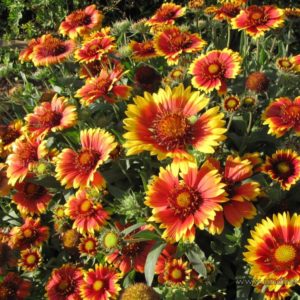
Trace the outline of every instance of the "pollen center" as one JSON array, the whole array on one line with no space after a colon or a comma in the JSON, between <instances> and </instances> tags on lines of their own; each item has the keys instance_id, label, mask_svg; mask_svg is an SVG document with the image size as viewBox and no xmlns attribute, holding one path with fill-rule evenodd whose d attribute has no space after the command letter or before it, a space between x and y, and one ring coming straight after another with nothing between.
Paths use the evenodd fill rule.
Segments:
<instances>
[{"instance_id":1,"label":"pollen center","mask_svg":"<svg viewBox=\"0 0 300 300\"><path fill-rule=\"evenodd\" d=\"M58 286L59 290L63 291L67 289L69 285L67 280L63 280Z\"/></svg>"},{"instance_id":2,"label":"pollen center","mask_svg":"<svg viewBox=\"0 0 300 300\"><path fill-rule=\"evenodd\" d=\"M280 245L275 251L274 256L277 261L281 263L286 263L290 262L294 260L296 256L296 251L293 245Z\"/></svg>"},{"instance_id":3,"label":"pollen center","mask_svg":"<svg viewBox=\"0 0 300 300\"><path fill-rule=\"evenodd\" d=\"M291 170L290 165L286 162L281 162L277 164L277 168L280 173L285 173L283 174L290 172Z\"/></svg>"},{"instance_id":4,"label":"pollen center","mask_svg":"<svg viewBox=\"0 0 300 300\"><path fill-rule=\"evenodd\" d=\"M291 67L292 63L288 60L283 60L280 62L282 64L280 65L284 67L287 68Z\"/></svg>"},{"instance_id":5,"label":"pollen center","mask_svg":"<svg viewBox=\"0 0 300 300\"><path fill-rule=\"evenodd\" d=\"M36 258L35 255L32 254L28 256L26 261L27 261L28 264L34 264L36 262Z\"/></svg>"},{"instance_id":6,"label":"pollen center","mask_svg":"<svg viewBox=\"0 0 300 300\"><path fill-rule=\"evenodd\" d=\"M187 192L183 192L179 194L178 195L176 199L176 203L177 201L178 206L183 207L184 207L184 208L189 206L191 201L191 197L189 193Z\"/></svg>"},{"instance_id":7,"label":"pollen center","mask_svg":"<svg viewBox=\"0 0 300 300\"><path fill-rule=\"evenodd\" d=\"M256 12L252 14L251 17L253 20L258 20L264 15L260 12Z\"/></svg>"},{"instance_id":8,"label":"pollen center","mask_svg":"<svg viewBox=\"0 0 300 300\"><path fill-rule=\"evenodd\" d=\"M238 105L238 101L236 99L232 98L231 98L227 100L226 105L228 108L234 108Z\"/></svg>"},{"instance_id":9,"label":"pollen center","mask_svg":"<svg viewBox=\"0 0 300 300\"><path fill-rule=\"evenodd\" d=\"M85 212L89 211L92 205L90 201L89 200L85 200L80 206L80 210L83 212Z\"/></svg>"},{"instance_id":10,"label":"pollen center","mask_svg":"<svg viewBox=\"0 0 300 300\"><path fill-rule=\"evenodd\" d=\"M95 291L99 291L103 286L103 281L101 280L96 280L93 284L93 288Z\"/></svg>"},{"instance_id":11,"label":"pollen center","mask_svg":"<svg viewBox=\"0 0 300 300\"><path fill-rule=\"evenodd\" d=\"M210 66L209 64L208 70L210 74L215 74L219 72L220 70L220 66L217 64L211 64Z\"/></svg>"},{"instance_id":12,"label":"pollen center","mask_svg":"<svg viewBox=\"0 0 300 300\"><path fill-rule=\"evenodd\" d=\"M32 230L28 228L29 229L25 229L23 233L23 234L26 238L30 238L33 234Z\"/></svg>"},{"instance_id":13,"label":"pollen center","mask_svg":"<svg viewBox=\"0 0 300 300\"><path fill-rule=\"evenodd\" d=\"M183 276L182 270L181 270L177 268L173 269L171 273L171 277L176 280L181 279Z\"/></svg>"},{"instance_id":14,"label":"pollen center","mask_svg":"<svg viewBox=\"0 0 300 300\"><path fill-rule=\"evenodd\" d=\"M90 251L94 249L95 248L95 244L94 241L90 240L86 242L85 245L85 249L88 251Z\"/></svg>"},{"instance_id":15,"label":"pollen center","mask_svg":"<svg viewBox=\"0 0 300 300\"><path fill-rule=\"evenodd\" d=\"M82 152L79 157L79 162L84 165L89 163L91 159L92 161L93 157L93 156L91 152Z\"/></svg>"},{"instance_id":16,"label":"pollen center","mask_svg":"<svg viewBox=\"0 0 300 300\"><path fill-rule=\"evenodd\" d=\"M88 172L93 170L97 164L100 157L98 154L89 150L81 150L83 151L79 152L76 163L77 164L77 168L81 170L83 172Z\"/></svg>"}]
</instances>

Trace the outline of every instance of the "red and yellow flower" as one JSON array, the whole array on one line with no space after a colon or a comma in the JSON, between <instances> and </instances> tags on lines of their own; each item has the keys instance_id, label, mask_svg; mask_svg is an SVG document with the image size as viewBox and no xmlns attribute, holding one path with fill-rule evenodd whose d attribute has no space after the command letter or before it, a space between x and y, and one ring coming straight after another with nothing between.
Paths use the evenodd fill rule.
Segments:
<instances>
[{"instance_id":1,"label":"red and yellow flower","mask_svg":"<svg viewBox=\"0 0 300 300\"><path fill-rule=\"evenodd\" d=\"M142 61L157 57L158 56L155 50L153 40L146 40L148 41L139 42L135 41L131 41L129 45L132 51L132 55L134 60L138 61Z\"/></svg>"},{"instance_id":2,"label":"red and yellow flower","mask_svg":"<svg viewBox=\"0 0 300 300\"><path fill-rule=\"evenodd\" d=\"M110 267L97 264L94 269L90 269L84 273L84 279L80 286L80 293L83 300L103 300L116 299L121 289L118 283L120 276L115 269Z\"/></svg>"},{"instance_id":3,"label":"red and yellow flower","mask_svg":"<svg viewBox=\"0 0 300 300\"><path fill-rule=\"evenodd\" d=\"M108 212L104 210L101 204L96 202L87 194L85 190L79 190L75 196L70 196L66 204L67 210L66 208L66 213L70 218L73 222L73 228L82 234L86 234L89 233L94 234L94 231L99 231L105 224L109 218Z\"/></svg>"},{"instance_id":4,"label":"red and yellow flower","mask_svg":"<svg viewBox=\"0 0 300 300\"><path fill-rule=\"evenodd\" d=\"M295 66L294 68L295 72L299 73L300 71L300 54L297 55L292 57L291 56L291 61Z\"/></svg>"},{"instance_id":5,"label":"red and yellow flower","mask_svg":"<svg viewBox=\"0 0 300 300\"><path fill-rule=\"evenodd\" d=\"M253 174L253 166L250 160L241 158L237 156L235 157L231 155L227 157L223 173L223 182L226 184L225 189L228 200L226 203L223 203L223 211L218 211L213 221L209 225L209 232L213 234L217 233L221 234L224 228L224 219L234 227L240 227L245 219L252 219L256 214L256 209L252 202L257 198L260 192L260 186L258 182L253 181L249 181L249 179ZM209 168L213 169L215 168L221 171L221 166L219 161L213 158L209 158L204 165Z\"/></svg>"},{"instance_id":6,"label":"red and yellow flower","mask_svg":"<svg viewBox=\"0 0 300 300\"><path fill-rule=\"evenodd\" d=\"M194 60L190 67L189 72L193 77L192 82L193 86L208 93L215 89L220 92L226 92L227 88L226 79L231 79L235 78L240 73L241 69L241 61L242 59L238 53L226 48L222 50L214 50L210 51L206 54L200 56Z\"/></svg>"},{"instance_id":7,"label":"red and yellow flower","mask_svg":"<svg viewBox=\"0 0 300 300\"><path fill-rule=\"evenodd\" d=\"M169 65L177 64L180 56L183 53L193 53L202 50L206 43L198 34L186 32L181 31L177 26L171 26L166 28L162 31L156 34L154 38L154 46L157 54L165 57Z\"/></svg>"},{"instance_id":8,"label":"red and yellow flower","mask_svg":"<svg viewBox=\"0 0 300 300\"><path fill-rule=\"evenodd\" d=\"M32 248L28 249L22 250L20 254L21 256L18 263L22 270L30 272L33 271L36 269L37 269L41 262L41 256L40 251L36 248Z\"/></svg>"},{"instance_id":9,"label":"red and yellow flower","mask_svg":"<svg viewBox=\"0 0 300 300\"><path fill-rule=\"evenodd\" d=\"M227 95L229 96L224 97L223 102L222 100L223 108L224 110L231 113L239 109L241 105L241 102L238 96L231 95Z\"/></svg>"},{"instance_id":10,"label":"red and yellow flower","mask_svg":"<svg viewBox=\"0 0 300 300\"><path fill-rule=\"evenodd\" d=\"M91 256L95 256L97 253L99 244L97 238L93 236L89 235L89 236L82 237L80 240L80 243L78 247L79 248L79 252L83 255Z\"/></svg>"},{"instance_id":11,"label":"red and yellow flower","mask_svg":"<svg viewBox=\"0 0 300 300\"><path fill-rule=\"evenodd\" d=\"M161 89L155 94L144 93L144 97L138 96L134 99L135 104L129 104L126 112L127 118L124 120L125 128L128 132L124 134L126 141L123 145L127 150L127 155L131 155L140 153L144 151L148 151L153 155L157 155L158 159L160 160L170 157L176 160L188 160L194 162L194 157L188 153L188 147L192 146L199 151L206 153L213 153L215 147L225 138L224 134L226 130L224 127L223 113L219 113L219 107L214 107L209 109L198 117L199 112L208 105L209 99L201 95L198 91L192 92L190 87L186 88L181 84L173 89L167 86L165 90ZM195 122L190 121L193 117L197 118Z\"/></svg>"},{"instance_id":12,"label":"red and yellow flower","mask_svg":"<svg viewBox=\"0 0 300 300\"><path fill-rule=\"evenodd\" d=\"M278 70L289 73L294 73L295 71L295 64L293 62L291 58L287 57L281 57L276 60L276 66Z\"/></svg>"},{"instance_id":13,"label":"red and yellow flower","mask_svg":"<svg viewBox=\"0 0 300 300\"><path fill-rule=\"evenodd\" d=\"M83 277L83 273L81 269L77 267L70 264L66 264L58 268L53 270L45 288L47 296L49 300L82 300L80 293L79 288L82 283Z\"/></svg>"},{"instance_id":14,"label":"red and yellow flower","mask_svg":"<svg viewBox=\"0 0 300 300\"><path fill-rule=\"evenodd\" d=\"M87 80L85 85L77 91L75 97L81 98L80 101L82 105L87 106L95 102L97 99L102 98L106 101L110 103L114 103L117 101L115 98L127 99L130 95L132 87L118 83L123 75L126 73L120 68L115 68L114 70L110 71L102 69L98 77L91 78Z\"/></svg>"},{"instance_id":15,"label":"red and yellow flower","mask_svg":"<svg viewBox=\"0 0 300 300\"><path fill-rule=\"evenodd\" d=\"M171 261L167 262L167 263L164 270L162 278L162 283L171 284L169 285L176 286L182 286L187 284L190 278L190 274L192 270L188 268L188 262L185 262L181 259L172 259Z\"/></svg>"},{"instance_id":16,"label":"red and yellow flower","mask_svg":"<svg viewBox=\"0 0 300 300\"><path fill-rule=\"evenodd\" d=\"M21 183L17 183L15 186L16 192L12 197L12 199L17 205L18 210L23 214L40 214L45 212L48 205L52 197L45 187L41 185L31 182L27 180ZM28 179L31 177L27 177Z\"/></svg>"},{"instance_id":17,"label":"red and yellow flower","mask_svg":"<svg viewBox=\"0 0 300 300\"><path fill-rule=\"evenodd\" d=\"M263 125L268 125L269 129L268 133L274 135L278 138L282 136L291 130L295 131L296 135L300 135L300 96L298 96L293 101L287 97L281 97L276 99L268 106L263 114L262 118L264 121Z\"/></svg>"},{"instance_id":18,"label":"red and yellow flower","mask_svg":"<svg viewBox=\"0 0 300 300\"><path fill-rule=\"evenodd\" d=\"M13 186L18 182L22 182L25 178L33 169L38 163L39 159L47 154L46 145L46 141L42 141L38 139L32 138L27 138L23 140L19 139L14 142L12 152L7 158L6 162L8 166L7 171L7 176L9 179L9 183Z\"/></svg>"},{"instance_id":19,"label":"red and yellow flower","mask_svg":"<svg viewBox=\"0 0 300 300\"><path fill-rule=\"evenodd\" d=\"M297 152L290 149L286 149L282 150L277 150L271 157L267 157L265 162L262 167L262 172L269 175L274 181L278 182L283 190L289 190L300 178L300 157Z\"/></svg>"},{"instance_id":20,"label":"red and yellow flower","mask_svg":"<svg viewBox=\"0 0 300 300\"><path fill-rule=\"evenodd\" d=\"M177 5L173 3L164 3L146 23L147 24L151 26L155 25L168 24L174 24L175 20L176 19L184 15L185 13L186 8L179 5Z\"/></svg>"},{"instance_id":21,"label":"red and yellow flower","mask_svg":"<svg viewBox=\"0 0 300 300\"><path fill-rule=\"evenodd\" d=\"M105 161L109 159L109 154L115 149L117 145L113 136L109 133L99 128L95 129L87 129L80 132L81 149L77 152L70 148L64 149L62 151L56 158L56 178L60 181L62 185L66 185L66 188L76 188L81 187L81 188L92 185L96 187L100 187L104 185L105 181L101 174L97 170Z\"/></svg>"},{"instance_id":22,"label":"red and yellow flower","mask_svg":"<svg viewBox=\"0 0 300 300\"><path fill-rule=\"evenodd\" d=\"M276 215L274 214L272 219L268 218L262 220L261 223L257 224L251 233L251 237L248 241L248 245L245 246L248 251L244 253L245 261L250 265L250 273L254 278L262 281L271 280L288 280L290 285L293 285L297 283L300 277L300 262L298 254L300 250L300 233L299 228L300 216L295 213L291 217L288 211Z\"/></svg>"},{"instance_id":23,"label":"red and yellow flower","mask_svg":"<svg viewBox=\"0 0 300 300\"><path fill-rule=\"evenodd\" d=\"M214 19L218 20L219 21L225 21L229 22L239 14L241 9L240 4L225 3L221 6L216 8L214 12Z\"/></svg>"},{"instance_id":24,"label":"red and yellow flower","mask_svg":"<svg viewBox=\"0 0 300 300\"><path fill-rule=\"evenodd\" d=\"M32 61L33 50L35 46L39 45L41 41L41 38L36 38L38 39L31 39L28 43L27 47L20 52L19 55L19 59L22 63L24 62L28 62Z\"/></svg>"},{"instance_id":25,"label":"red and yellow flower","mask_svg":"<svg viewBox=\"0 0 300 300\"><path fill-rule=\"evenodd\" d=\"M264 300L285 300L291 293L291 286L289 285L283 285L277 284L276 286L274 281L274 285L265 285L262 283L258 285L255 286L255 291L258 293L263 293L264 295Z\"/></svg>"},{"instance_id":26,"label":"red and yellow flower","mask_svg":"<svg viewBox=\"0 0 300 300\"><path fill-rule=\"evenodd\" d=\"M13 248L17 248L23 250L32 247L38 247L49 238L49 227L41 225L40 219L33 219L28 217L24 220L24 224L19 227L13 227L10 232L11 238L9 242Z\"/></svg>"},{"instance_id":27,"label":"red and yellow flower","mask_svg":"<svg viewBox=\"0 0 300 300\"><path fill-rule=\"evenodd\" d=\"M283 26L284 22L284 11L274 6L268 5L256 6L258 5L253 5L241 10L239 14L233 19L231 23L233 29L244 30L248 34L254 38L257 38L265 34L266 31Z\"/></svg>"},{"instance_id":28,"label":"red and yellow flower","mask_svg":"<svg viewBox=\"0 0 300 300\"><path fill-rule=\"evenodd\" d=\"M58 63L62 62L68 58L73 52L76 46L75 42L71 40L64 41L54 37L50 34L46 34L41 37L39 43L33 47L33 51L30 56L35 66L47 66Z\"/></svg>"},{"instance_id":29,"label":"red and yellow flower","mask_svg":"<svg viewBox=\"0 0 300 300\"><path fill-rule=\"evenodd\" d=\"M6 172L7 166L6 164L2 163L0 163L0 197L2 197L7 196L12 188L12 186L8 184L8 180Z\"/></svg>"},{"instance_id":30,"label":"red and yellow flower","mask_svg":"<svg viewBox=\"0 0 300 300\"><path fill-rule=\"evenodd\" d=\"M209 220L213 220L217 211L223 210L220 204L226 200L224 188L225 184L221 183L221 176L217 174L217 170L212 170L206 167L201 167L199 170L195 168L189 168L187 173L183 174L179 174L178 169L171 165L165 169L161 168L159 176L155 176L148 187L145 204L151 208L153 216L149 220L162 224L159 226L166 229L161 236L171 242L177 242L181 239L192 242L195 237L195 231L196 227L202 229L209 224Z\"/></svg>"},{"instance_id":31,"label":"red and yellow flower","mask_svg":"<svg viewBox=\"0 0 300 300\"><path fill-rule=\"evenodd\" d=\"M71 39L75 39L78 36L82 36L88 34L92 30L98 29L102 25L103 16L101 12L97 10L95 5L90 5L84 9L75 11L68 15L65 19L61 24L59 28L59 32L63 35L68 35Z\"/></svg>"},{"instance_id":32,"label":"red and yellow flower","mask_svg":"<svg viewBox=\"0 0 300 300\"><path fill-rule=\"evenodd\" d=\"M96 32L92 34L82 43L82 47L76 51L74 56L76 60L80 62L89 63L95 60L101 60L104 55L113 51L116 47L115 42L115 38L110 35L110 27L106 27L101 29L101 31Z\"/></svg>"},{"instance_id":33,"label":"red and yellow flower","mask_svg":"<svg viewBox=\"0 0 300 300\"><path fill-rule=\"evenodd\" d=\"M50 102L44 102L39 106L35 107L34 112L26 116L25 119L27 122L27 130L31 133L36 136L46 135L50 131L54 132L62 130L74 126L77 120L76 106L69 104L67 99L63 97L58 97L56 94Z\"/></svg>"}]
</instances>

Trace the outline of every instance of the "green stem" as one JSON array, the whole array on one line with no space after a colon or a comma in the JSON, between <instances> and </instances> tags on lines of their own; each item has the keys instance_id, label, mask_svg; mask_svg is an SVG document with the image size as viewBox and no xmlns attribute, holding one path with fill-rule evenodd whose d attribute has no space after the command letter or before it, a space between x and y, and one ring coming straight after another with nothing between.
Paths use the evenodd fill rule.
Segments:
<instances>
[{"instance_id":1,"label":"green stem","mask_svg":"<svg viewBox=\"0 0 300 300\"><path fill-rule=\"evenodd\" d=\"M253 115L252 112L249 112L249 120L247 128L247 132L248 136L251 130L252 124Z\"/></svg>"},{"instance_id":2,"label":"green stem","mask_svg":"<svg viewBox=\"0 0 300 300\"><path fill-rule=\"evenodd\" d=\"M231 113L230 116L227 126L227 131L229 131L232 121L233 121L234 113Z\"/></svg>"},{"instance_id":3,"label":"green stem","mask_svg":"<svg viewBox=\"0 0 300 300\"><path fill-rule=\"evenodd\" d=\"M259 59L259 43L260 39L258 38L257 37L256 44L256 60L258 63Z\"/></svg>"},{"instance_id":4,"label":"green stem","mask_svg":"<svg viewBox=\"0 0 300 300\"><path fill-rule=\"evenodd\" d=\"M231 47L230 46L231 34L231 30L230 25L228 25L227 30L227 48Z\"/></svg>"}]
</instances>

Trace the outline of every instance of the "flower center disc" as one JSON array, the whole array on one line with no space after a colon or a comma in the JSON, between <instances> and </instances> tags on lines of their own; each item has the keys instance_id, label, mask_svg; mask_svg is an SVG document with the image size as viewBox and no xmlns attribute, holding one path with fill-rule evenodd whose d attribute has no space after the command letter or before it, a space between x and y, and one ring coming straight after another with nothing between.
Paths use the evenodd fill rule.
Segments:
<instances>
[{"instance_id":1,"label":"flower center disc","mask_svg":"<svg viewBox=\"0 0 300 300\"><path fill-rule=\"evenodd\" d=\"M91 251L91 250L95 249L95 245L94 241L90 240L85 243L85 248L87 251Z\"/></svg>"},{"instance_id":2,"label":"flower center disc","mask_svg":"<svg viewBox=\"0 0 300 300\"><path fill-rule=\"evenodd\" d=\"M91 202L89 200L85 200L80 206L80 210L83 212L86 212L90 210L92 205L91 206Z\"/></svg>"},{"instance_id":3,"label":"flower center disc","mask_svg":"<svg viewBox=\"0 0 300 300\"><path fill-rule=\"evenodd\" d=\"M30 264L30 265L35 263L36 262L36 258L35 255L32 254L28 256L27 259L27 263Z\"/></svg>"},{"instance_id":4,"label":"flower center disc","mask_svg":"<svg viewBox=\"0 0 300 300\"><path fill-rule=\"evenodd\" d=\"M111 232L110 232L106 234L104 238L103 242L106 248L112 248L116 246L118 242L118 237L115 233Z\"/></svg>"},{"instance_id":5,"label":"flower center disc","mask_svg":"<svg viewBox=\"0 0 300 300\"><path fill-rule=\"evenodd\" d=\"M89 150L83 150L78 154L77 161L77 168L84 172L88 172L94 169L94 168L97 164L100 157L98 154Z\"/></svg>"},{"instance_id":6,"label":"flower center disc","mask_svg":"<svg viewBox=\"0 0 300 300\"><path fill-rule=\"evenodd\" d=\"M179 194L178 195L176 198L176 202L178 205L179 206L185 208L189 206L191 202L191 197L189 193L187 192L183 192Z\"/></svg>"},{"instance_id":7,"label":"flower center disc","mask_svg":"<svg viewBox=\"0 0 300 300\"><path fill-rule=\"evenodd\" d=\"M283 60L280 62L281 66L282 66L286 68L288 68L292 66L292 63L288 60Z\"/></svg>"},{"instance_id":8,"label":"flower center disc","mask_svg":"<svg viewBox=\"0 0 300 300\"><path fill-rule=\"evenodd\" d=\"M171 277L176 280L178 280L182 278L183 276L182 270L178 269L179 268L174 268L171 273Z\"/></svg>"},{"instance_id":9,"label":"flower center disc","mask_svg":"<svg viewBox=\"0 0 300 300\"><path fill-rule=\"evenodd\" d=\"M25 229L23 233L23 235L27 238L31 237L33 234L32 230L30 229Z\"/></svg>"},{"instance_id":10,"label":"flower center disc","mask_svg":"<svg viewBox=\"0 0 300 300\"><path fill-rule=\"evenodd\" d=\"M264 15L260 12L256 12L252 14L251 17L253 20L258 20Z\"/></svg>"},{"instance_id":11,"label":"flower center disc","mask_svg":"<svg viewBox=\"0 0 300 300\"><path fill-rule=\"evenodd\" d=\"M68 288L68 284L69 285L67 280L63 280L58 286L59 290L63 291L67 289Z\"/></svg>"},{"instance_id":12,"label":"flower center disc","mask_svg":"<svg viewBox=\"0 0 300 300\"><path fill-rule=\"evenodd\" d=\"M280 245L275 251L274 256L277 261L281 263L286 263L290 262L294 260L296 256L296 251L293 245Z\"/></svg>"},{"instance_id":13,"label":"flower center disc","mask_svg":"<svg viewBox=\"0 0 300 300\"><path fill-rule=\"evenodd\" d=\"M208 66L208 72L211 74L215 74L219 72L220 70L220 66L217 64L212 64Z\"/></svg>"},{"instance_id":14,"label":"flower center disc","mask_svg":"<svg viewBox=\"0 0 300 300\"><path fill-rule=\"evenodd\" d=\"M93 288L95 291L99 291L103 286L103 281L99 280L96 280L93 284Z\"/></svg>"},{"instance_id":15,"label":"flower center disc","mask_svg":"<svg viewBox=\"0 0 300 300\"><path fill-rule=\"evenodd\" d=\"M279 172L285 174L290 172L291 170L291 169L290 165L286 162L281 162L276 165L278 166L276 166Z\"/></svg>"}]
</instances>

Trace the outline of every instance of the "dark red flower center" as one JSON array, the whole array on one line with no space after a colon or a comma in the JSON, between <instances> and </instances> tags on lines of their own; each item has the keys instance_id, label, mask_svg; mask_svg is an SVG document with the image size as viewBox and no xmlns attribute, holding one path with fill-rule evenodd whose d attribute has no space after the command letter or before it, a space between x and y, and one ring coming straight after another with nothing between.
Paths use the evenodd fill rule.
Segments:
<instances>
[{"instance_id":1,"label":"dark red flower center","mask_svg":"<svg viewBox=\"0 0 300 300\"><path fill-rule=\"evenodd\" d=\"M62 54L63 54L68 51L68 48L63 41L58 40L60 39L52 38L48 38L44 43L40 44L39 48L40 50L40 54L44 57L55 56L59 56Z\"/></svg>"},{"instance_id":2,"label":"dark red flower center","mask_svg":"<svg viewBox=\"0 0 300 300\"><path fill-rule=\"evenodd\" d=\"M295 172L295 168L292 162L283 160L276 163L275 168L276 175L282 179L284 179L288 178L294 174Z\"/></svg>"},{"instance_id":3,"label":"dark red flower center","mask_svg":"<svg viewBox=\"0 0 300 300\"><path fill-rule=\"evenodd\" d=\"M219 14L223 14L228 17L230 18L234 18L235 17L239 14L240 10L239 6L237 6L230 4L224 4L218 11Z\"/></svg>"},{"instance_id":4,"label":"dark red flower center","mask_svg":"<svg viewBox=\"0 0 300 300\"><path fill-rule=\"evenodd\" d=\"M39 161L38 160L37 148L32 145L28 142L27 143L23 143L23 146L18 153L18 154L20 157L24 162L24 164L28 165L31 162Z\"/></svg>"},{"instance_id":5,"label":"dark red flower center","mask_svg":"<svg viewBox=\"0 0 300 300\"><path fill-rule=\"evenodd\" d=\"M23 188L24 195L26 199L29 199L33 201L38 199L44 195L46 194L46 190L43 186L27 182L29 183L25 183L24 190Z\"/></svg>"},{"instance_id":6,"label":"dark red flower center","mask_svg":"<svg viewBox=\"0 0 300 300\"><path fill-rule=\"evenodd\" d=\"M222 65L218 62L213 62L215 63L208 64L206 67L206 74L203 74L207 76L205 77L212 78L218 78L222 76L224 72Z\"/></svg>"},{"instance_id":7,"label":"dark red flower center","mask_svg":"<svg viewBox=\"0 0 300 300\"><path fill-rule=\"evenodd\" d=\"M167 21L173 19L175 16L177 11L176 11L171 8L172 9L167 9L162 7L162 8L159 9L156 14L156 19L160 21L161 22Z\"/></svg>"},{"instance_id":8,"label":"dark red flower center","mask_svg":"<svg viewBox=\"0 0 300 300\"><path fill-rule=\"evenodd\" d=\"M143 247L143 243L141 242L135 242L137 243L131 242L133 243L128 243L124 246L123 246L121 251L124 256L129 257L134 257L140 253L142 251Z\"/></svg>"},{"instance_id":9,"label":"dark red flower center","mask_svg":"<svg viewBox=\"0 0 300 300\"><path fill-rule=\"evenodd\" d=\"M91 24L91 16L86 14L84 11L80 10L74 12L68 17L68 21L75 27L77 27L85 25L87 26L87 25Z\"/></svg>"},{"instance_id":10,"label":"dark red flower center","mask_svg":"<svg viewBox=\"0 0 300 300\"><path fill-rule=\"evenodd\" d=\"M193 133L192 126L188 120L183 114L178 112L178 113L164 113L157 116L153 122L151 131L153 132L153 137L156 143L162 147L166 148L168 150L182 149L186 147L186 145L191 144L193 137Z\"/></svg>"},{"instance_id":11,"label":"dark red flower center","mask_svg":"<svg viewBox=\"0 0 300 300\"><path fill-rule=\"evenodd\" d=\"M170 32L170 36L168 38L169 40L167 46L168 44L169 51L174 52L190 48L193 44L193 40L191 38L190 34L183 32L173 31L175 32Z\"/></svg>"},{"instance_id":12,"label":"dark red flower center","mask_svg":"<svg viewBox=\"0 0 300 300\"><path fill-rule=\"evenodd\" d=\"M248 9L248 13L249 19L248 19L252 26L264 25L268 20L268 16L265 13L264 9L257 6L250 6Z\"/></svg>"},{"instance_id":13,"label":"dark red flower center","mask_svg":"<svg viewBox=\"0 0 300 300\"><path fill-rule=\"evenodd\" d=\"M74 281L70 278L64 278L58 283L57 288L57 292L62 296L67 296L74 293L75 291L76 285Z\"/></svg>"},{"instance_id":14,"label":"dark red flower center","mask_svg":"<svg viewBox=\"0 0 300 300\"><path fill-rule=\"evenodd\" d=\"M93 170L96 166L100 158L100 155L94 151L86 149L82 149L78 154L77 158L75 162L76 166L77 169L83 172L87 173Z\"/></svg>"},{"instance_id":15,"label":"dark red flower center","mask_svg":"<svg viewBox=\"0 0 300 300\"><path fill-rule=\"evenodd\" d=\"M185 281L185 279L186 275L184 270L181 267L177 266L173 266L168 270L169 280L175 283L180 283Z\"/></svg>"},{"instance_id":16,"label":"dark red flower center","mask_svg":"<svg viewBox=\"0 0 300 300\"><path fill-rule=\"evenodd\" d=\"M155 52L155 50L153 44L149 42L145 43L140 43L135 46L133 50L135 51L137 55L145 55L154 54Z\"/></svg>"},{"instance_id":17,"label":"dark red flower center","mask_svg":"<svg viewBox=\"0 0 300 300\"><path fill-rule=\"evenodd\" d=\"M0 126L0 137L4 146L7 145L8 145L15 141L17 138L21 136L21 132L20 131L13 128L12 127L3 125L4 126Z\"/></svg>"}]
</instances>

